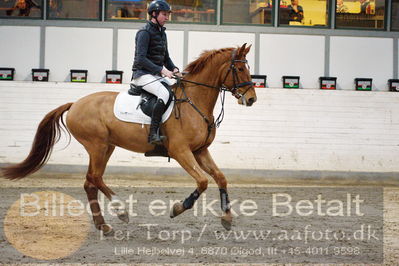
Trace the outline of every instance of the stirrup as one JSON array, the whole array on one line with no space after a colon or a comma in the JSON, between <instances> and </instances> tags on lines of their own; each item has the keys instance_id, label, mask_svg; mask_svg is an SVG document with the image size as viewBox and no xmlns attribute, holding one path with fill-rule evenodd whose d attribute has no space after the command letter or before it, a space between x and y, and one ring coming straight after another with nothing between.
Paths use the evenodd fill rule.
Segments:
<instances>
[{"instance_id":1,"label":"stirrup","mask_svg":"<svg viewBox=\"0 0 399 266\"><path fill-rule=\"evenodd\" d=\"M163 140L167 139L166 138L166 136L162 136L157 133L156 134L150 135L148 140L149 144L156 145L163 145Z\"/></svg>"}]
</instances>

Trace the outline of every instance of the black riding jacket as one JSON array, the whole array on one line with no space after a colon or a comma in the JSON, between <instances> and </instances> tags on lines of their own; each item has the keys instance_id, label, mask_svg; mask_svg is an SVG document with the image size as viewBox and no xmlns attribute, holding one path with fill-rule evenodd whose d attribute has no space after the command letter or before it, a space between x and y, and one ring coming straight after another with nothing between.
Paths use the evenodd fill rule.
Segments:
<instances>
[{"instance_id":1,"label":"black riding jacket","mask_svg":"<svg viewBox=\"0 0 399 266\"><path fill-rule=\"evenodd\" d=\"M148 21L146 25L141 29L137 32L136 36L135 41L136 48L134 61L132 69L133 71L133 79L137 78L145 74L160 75L161 71L164 65L168 70L172 71L176 68L169 56L167 44L167 37L165 31L166 27L160 27L156 24L150 21Z\"/></svg>"}]
</instances>

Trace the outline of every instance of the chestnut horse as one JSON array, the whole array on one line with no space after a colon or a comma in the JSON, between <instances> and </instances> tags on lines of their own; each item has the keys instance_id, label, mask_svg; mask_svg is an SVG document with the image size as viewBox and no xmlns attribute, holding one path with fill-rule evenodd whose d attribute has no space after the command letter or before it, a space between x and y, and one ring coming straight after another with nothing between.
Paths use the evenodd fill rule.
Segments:
<instances>
[{"instance_id":1,"label":"chestnut horse","mask_svg":"<svg viewBox=\"0 0 399 266\"><path fill-rule=\"evenodd\" d=\"M216 130L213 112L220 91L224 90L232 93L238 99L238 103L250 106L256 101L256 97L247 63L246 56L250 49L245 44L238 48L227 48L202 52L200 57L188 65L185 70L187 73L181 83L175 89L175 109L180 115L172 115L162 126L162 130L166 138L163 143L170 157L176 160L195 180L197 184L197 189L183 201L175 204L172 208L171 213L172 218L191 208L202 192L207 189L208 181L207 174L213 177L219 188L223 214L221 218L222 225L228 230L232 227L232 216L227 191L227 182L225 177L213 160L208 149L215 137ZM144 153L154 150L154 146L146 142L150 127L135 123L129 123L118 120L113 113L113 108L117 92L99 92L84 97L74 103L67 103L48 113L41 122L38 127L30 153L25 160L18 164L3 168L3 175L9 179L20 179L38 170L47 162L54 144L59 140L61 124L82 144L88 153L90 159L84 187L89 201L95 226L105 234L110 234L113 230L111 226L105 223L97 199L99 189L110 201L117 196L103 181L103 175L108 161L116 146L135 152ZM125 209L115 207L119 218L128 223L129 216ZM62 117L67 110L66 127Z\"/></svg>"}]
</instances>

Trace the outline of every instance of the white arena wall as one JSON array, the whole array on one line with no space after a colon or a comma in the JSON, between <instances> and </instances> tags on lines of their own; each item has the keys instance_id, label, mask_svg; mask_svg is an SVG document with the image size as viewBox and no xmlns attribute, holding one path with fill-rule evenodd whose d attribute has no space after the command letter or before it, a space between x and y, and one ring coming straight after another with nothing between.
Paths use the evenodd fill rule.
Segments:
<instances>
[{"instance_id":1,"label":"white arena wall","mask_svg":"<svg viewBox=\"0 0 399 266\"><path fill-rule=\"evenodd\" d=\"M328 36L329 51L326 51L327 36L319 35L281 34L265 33L221 32L186 30L168 30L168 37L170 54L179 68L183 69L185 64L195 59L203 50L241 45L245 42L253 46L247 58L253 74L267 75L268 87L277 88L282 86L281 76L286 75L296 75L301 76L301 88L319 88L318 77L327 75L338 77L337 85L340 90L354 90L354 78L373 78L373 90L380 91L388 91L387 79L399 76L399 67L394 65L394 56L398 56L398 51L394 51L394 42L398 42L396 37L379 37ZM41 67L50 69L50 81L63 82L69 80L69 69L88 69L88 82L105 82L105 70L124 70L123 83L129 83L131 76L131 67L134 55L134 39L137 29L129 29L117 28L115 34L112 28L62 27L48 26L44 27L36 26L0 26L0 67L14 67L16 71L15 81L31 81L31 69ZM42 62L38 59L43 56ZM258 59L258 65L254 62Z\"/></svg>"},{"instance_id":2,"label":"white arena wall","mask_svg":"<svg viewBox=\"0 0 399 266\"><path fill-rule=\"evenodd\" d=\"M228 169L307 171L330 171L390 173L399 171L399 94L390 92L327 91L308 89L295 90L271 88L257 90L258 102L251 107L239 106L231 95L226 95L225 118L217 133L216 139L210 150L219 166ZM64 103L76 100L84 95L103 90L119 91L128 89L128 84L116 85L95 83L79 84L55 82L41 83L10 81L12 82L0 82L0 164L20 162L28 154L37 125L46 113ZM178 164L172 160L169 164L166 158L147 158L142 155L117 148L108 165L115 166L160 168L177 168ZM88 157L83 147L74 140L64 149L67 142L64 138L56 146L48 164L87 165ZM220 109L217 105L215 112L216 116Z\"/></svg>"},{"instance_id":3,"label":"white arena wall","mask_svg":"<svg viewBox=\"0 0 399 266\"><path fill-rule=\"evenodd\" d=\"M40 27L10 26L0 26L0 48L0 63L1 67L12 67L16 69L15 80L31 80L31 68L38 68L40 63L39 59L40 47Z\"/></svg>"}]
</instances>

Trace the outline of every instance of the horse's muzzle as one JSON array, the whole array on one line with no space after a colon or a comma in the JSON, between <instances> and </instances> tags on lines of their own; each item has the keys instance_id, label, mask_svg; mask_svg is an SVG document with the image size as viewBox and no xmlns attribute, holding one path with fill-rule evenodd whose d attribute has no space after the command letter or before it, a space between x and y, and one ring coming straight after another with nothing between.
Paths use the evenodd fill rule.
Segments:
<instances>
[{"instance_id":1,"label":"horse's muzzle","mask_svg":"<svg viewBox=\"0 0 399 266\"><path fill-rule=\"evenodd\" d=\"M245 98L245 96L241 96L243 97L239 98L238 103L244 105L248 107L253 105L253 102L254 104L257 100L256 97L252 97L248 99Z\"/></svg>"},{"instance_id":2,"label":"horse's muzzle","mask_svg":"<svg viewBox=\"0 0 399 266\"><path fill-rule=\"evenodd\" d=\"M256 102L257 98L256 100L256 97L252 97L248 99L246 107L247 106L252 106L252 104Z\"/></svg>"}]
</instances>

